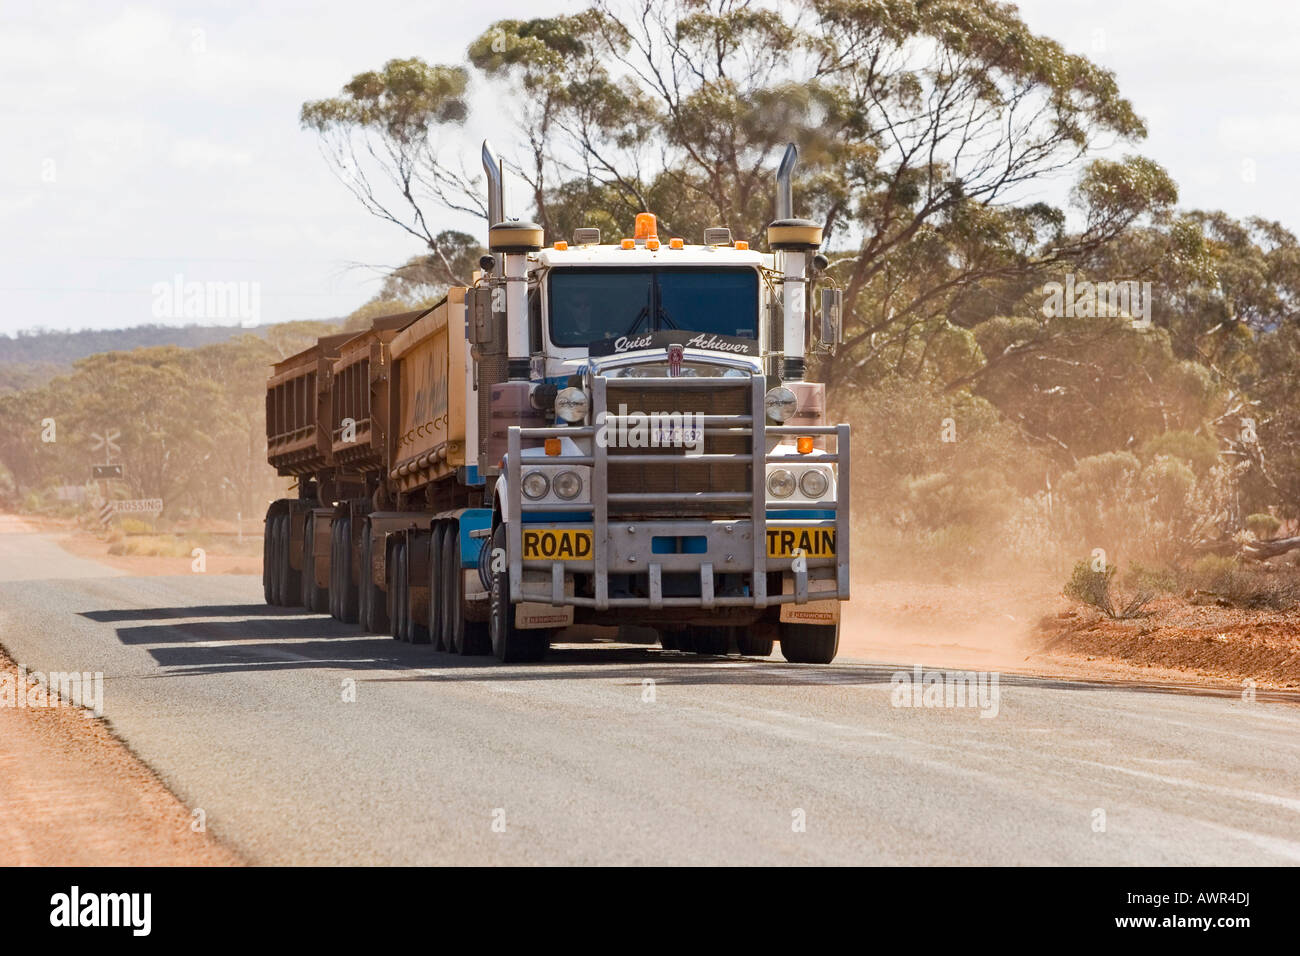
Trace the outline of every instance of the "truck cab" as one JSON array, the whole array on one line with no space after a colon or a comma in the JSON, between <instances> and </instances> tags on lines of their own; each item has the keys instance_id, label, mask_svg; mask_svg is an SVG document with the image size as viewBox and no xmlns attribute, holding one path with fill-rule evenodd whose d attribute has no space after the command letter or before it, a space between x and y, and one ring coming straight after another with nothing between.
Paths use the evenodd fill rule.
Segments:
<instances>
[{"instance_id":1,"label":"truck cab","mask_svg":"<svg viewBox=\"0 0 1300 956\"><path fill-rule=\"evenodd\" d=\"M724 228L708 229L701 244L659 234L653 214L639 214L629 236L603 243L595 228L547 244L539 226L502 217L492 225L484 275L471 293L468 325L485 400L478 469L490 491L493 531L481 565L490 594L492 644L502 660L539 658L556 630L573 623L634 624L656 628L666 647L699 652L769 654L776 642L791 661L829 663L838 649L839 602L849 599L849 426L826 424L824 386L807 380L809 273L822 230L788 214L792 146L778 176L778 219L768 228L769 252L754 251ZM838 297L824 292L819 348L835 344ZM493 187L499 186L500 164L485 143L484 164ZM500 199L489 196L490 213L500 214Z\"/></svg>"}]
</instances>

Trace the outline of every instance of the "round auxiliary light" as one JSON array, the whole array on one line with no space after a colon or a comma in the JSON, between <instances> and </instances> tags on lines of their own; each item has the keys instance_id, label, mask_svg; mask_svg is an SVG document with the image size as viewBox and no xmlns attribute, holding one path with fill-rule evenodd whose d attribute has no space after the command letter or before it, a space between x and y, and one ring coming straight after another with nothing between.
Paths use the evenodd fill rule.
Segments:
<instances>
[{"instance_id":1,"label":"round auxiliary light","mask_svg":"<svg viewBox=\"0 0 1300 956\"><path fill-rule=\"evenodd\" d=\"M557 497L567 501L576 498L582 492L583 484L582 479L579 474L573 471L563 471L555 476L552 483L553 490Z\"/></svg>"},{"instance_id":2,"label":"round auxiliary light","mask_svg":"<svg viewBox=\"0 0 1300 956\"><path fill-rule=\"evenodd\" d=\"M784 423L794 416L798 406L797 398L793 390L785 386L776 386L767 392L764 399L765 410L768 418L778 423Z\"/></svg>"},{"instance_id":3,"label":"round auxiliary light","mask_svg":"<svg viewBox=\"0 0 1300 956\"><path fill-rule=\"evenodd\" d=\"M825 473L820 470L809 470L802 475L799 481L800 489L807 498L820 498L826 493L829 483Z\"/></svg>"},{"instance_id":4,"label":"round auxiliary light","mask_svg":"<svg viewBox=\"0 0 1300 956\"><path fill-rule=\"evenodd\" d=\"M524 495L531 499L539 499L545 496L549 490L550 483L546 475L539 471L530 471L523 477L521 489Z\"/></svg>"},{"instance_id":5,"label":"round auxiliary light","mask_svg":"<svg viewBox=\"0 0 1300 956\"><path fill-rule=\"evenodd\" d=\"M785 469L775 469L769 475L767 481L767 489L769 494L776 498L789 498L793 493L796 486L796 481L792 473Z\"/></svg>"},{"instance_id":6,"label":"round auxiliary light","mask_svg":"<svg viewBox=\"0 0 1300 956\"><path fill-rule=\"evenodd\" d=\"M585 419L589 408L590 402L589 398L582 388L570 386L557 391L554 407L556 416L566 422L572 423L579 422Z\"/></svg>"}]
</instances>

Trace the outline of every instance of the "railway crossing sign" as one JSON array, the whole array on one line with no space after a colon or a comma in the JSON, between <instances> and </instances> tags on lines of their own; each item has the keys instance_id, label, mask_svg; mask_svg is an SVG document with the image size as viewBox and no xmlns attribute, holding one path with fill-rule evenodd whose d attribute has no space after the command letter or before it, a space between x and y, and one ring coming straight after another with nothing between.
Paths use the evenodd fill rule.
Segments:
<instances>
[{"instance_id":1,"label":"railway crossing sign","mask_svg":"<svg viewBox=\"0 0 1300 956\"><path fill-rule=\"evenodd\" d=\"M98 433L91 433L92 442L91 451L105 450L105 459L111 462L113 455L121 450L116 441L120 436L120 429L105 430L102 435Z\"/></svg>"},{"instance_id":2,"label":"railway crossing sign","mask_svg":"<svg viewBox=\"0 0 1300 956\"><path fill-rule=\"evenodd\" d=\"M101 464L99 465L92 465L92 480L123 479L123 466L120 464Z\"/></svg>"}]
</instances>

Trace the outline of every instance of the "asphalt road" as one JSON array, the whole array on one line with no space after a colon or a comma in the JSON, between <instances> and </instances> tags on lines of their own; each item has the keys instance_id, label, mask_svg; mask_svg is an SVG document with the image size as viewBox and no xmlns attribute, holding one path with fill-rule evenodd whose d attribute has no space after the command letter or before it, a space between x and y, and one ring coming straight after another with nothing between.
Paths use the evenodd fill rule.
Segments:
<instances>
[{"instance_id":1,"label":"asphalt road","mask_svg":"<svg viewBox=\"0 0 1300 956\"><path fill-rule=\"evenodd\" d=\"M190 808L202 808L213 832L254 863L989 864L1271 864L1300 862L1300 706L1229 696L1001 675L996 717L969 708L900 708L890 704L894 663L843 661L830 666L792 666L778 660L703 659L643 646L596 643L562 644L543 665L509 666L437 654L313 616L266 608L255 576L130 577L69 555L46 535L0 532L0 644L29 669L105 672L104 713L117 733Z\"/></svg>"}]
</instances>

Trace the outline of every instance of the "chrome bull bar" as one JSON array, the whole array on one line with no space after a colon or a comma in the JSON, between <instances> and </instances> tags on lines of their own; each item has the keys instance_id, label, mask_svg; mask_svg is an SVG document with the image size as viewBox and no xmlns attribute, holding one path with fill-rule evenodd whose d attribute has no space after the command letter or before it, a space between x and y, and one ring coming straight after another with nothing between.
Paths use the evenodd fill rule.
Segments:
<instances>
[{"instance_id":1,"label":"chrome bull bar","mask_svg":"<svg viewBox=\"0 0 1300 956\"><path fill-rule=\"evenodd\" d=\"M814 591L816 600L850 599L850 427L846 424L830 426L770 426L764 416L765 379L759 375L743 377L674 378L637 378L637 388L749 388L751 415L699 415L703 434L751 435L750 454L628 455L612 451L596 435L602 429L639 416L613 416L608 409L606 376L594 376L591 415L604 426L509 427L507 443L507 550L511 601L609 610L614 608L731 607L763 608L784 603L807 603L810 569L833 568L834 589ZM655 501L730 504L748 503L747 513L727 518L610 520L609 503L642 501L646 496L634 493L611 494L606 490L609 464L670 465L680 467L721 463L752 463L749 490L658 493ZM792 458L766 453L768 437L836 436L836 452L817 455L815 463L837 465L835 500L807 501L767 500L766 464ZM591 514L592 550L590 559L529 560L530 572L549 564L550 588L545 592L524 589L523 516L531 512ZM548 438L590 439L591 454L545 456L529 464L591 466L590 503L531 501L522 496L523 443L539 443ZM835 529L835 557L807 557L797 570L794 557L769 558L766 531L782 518L767 519L767 511L834 511L834 518L797 519L801 525ZM708 545L704 554L653 553L653 538L660 536L703 537ZM609 574L646 574L648 582L646 597L610 597ZM663 595L662 574L686 571L699 574L699 596ZM747 595L714 595L714 574L747 574L751 582ZM566 594L566 571L593 575L593 596ZM767 594L767 572L793 571L794 586L790 594ZM571 526L586 529L584 519ZM563 520L554 523L560 528L570 528Z\"/></svg>"}]
</instances>

